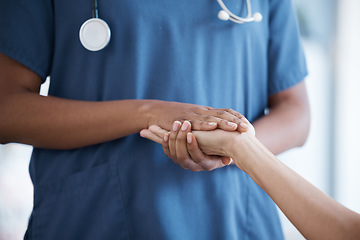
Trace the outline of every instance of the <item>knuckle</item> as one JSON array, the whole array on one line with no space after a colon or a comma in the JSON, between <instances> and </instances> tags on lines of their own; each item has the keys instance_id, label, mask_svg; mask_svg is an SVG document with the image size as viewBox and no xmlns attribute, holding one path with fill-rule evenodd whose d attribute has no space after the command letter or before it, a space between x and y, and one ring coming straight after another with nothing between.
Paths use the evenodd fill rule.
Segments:
<instances>
[{"instance_id":1,"label":"knuckle","mask_svg":"<svg viewBox=\"0 0 360 240\"><path fill-rule=\"evenodd\" d=\"M173 141L176 140L177 135L175 134L170 134L169 139Z\"/></svg>"},{"instance_id":2,"label":"knuckle","mask_svg":"<svg viewBox=\"0 0 360 240\"><path fill-rule=\"evenodd\" d=\"M201 123L200 121L200 126L202 127L207 125L206 122L202 121Z\"/></svg>"},{"instance_id":3,"label":"knuckle","mask_svg":"<svg viewBox=\"0 0 360 240\"><path fill-rule=\"evenodd\" d=\"M221 119L220 122L220 124L227 124L228 122L228 120Z\"/></svg>"},{"instance_id":4,"label":"knuckle","mask_svg":"<svg viewBox=\"0 0 360 240\"><path fill-rule=\"evenodd\" d=\"M217 116L221 116L225 114L227 112L223 110L217 110L216 113Z\"/></svg>"},{"instance_id":5,"label":"knuckle","mask_svg":"<svg viewBox=\"0 0 360 240\"><path fill-rule=\"evenodd\" d=\"M179 133L176 139L178 141L184 142L182 141L185 140L186 136L186 134L181 134Z\"/></svg>"},{"instance_id":6,"label":"knuckle","mask_svg":"<svg viewBox=\"0 0 360 240\"><path fill-rule=\"evenodd\" d=\"M203 120L207 121L208 120L212 117L209 115L205 115L204 117L203 115Z\"/></svg>"},{"instance_id":7,"label":"knuckle","mask_svg":"<svg viewBox=\"0 0 360 240\"><path fill-rule=\"evenodd\" d=\"M241 121L240 120L239 118L233 118L232 121L233 122L237 123Z\"/></svg>"}]
</instances>

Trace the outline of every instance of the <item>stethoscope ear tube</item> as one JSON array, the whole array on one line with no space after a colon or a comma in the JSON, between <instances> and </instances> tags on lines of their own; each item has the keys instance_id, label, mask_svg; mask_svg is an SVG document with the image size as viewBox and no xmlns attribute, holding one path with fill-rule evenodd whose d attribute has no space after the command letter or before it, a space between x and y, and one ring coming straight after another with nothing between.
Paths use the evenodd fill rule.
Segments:
<instances>
[{"instance_id":1,"label":"stethoscope ear tube","mask_svg":"<svg viewBox=\"0 0 360 240\"><path fill-rule=\"evenodd\" d=\"M97 0L92 0L92 18L84 22L81 27L79 31L79 37L80 41L84 48L90 51L97 51L101 50L107 46L110 41L111 36L111 32L109 27L107 23L103 20L98 17L98 4ZM225 5L222 0L216 0L222 9L219 13L218 16L219 19L225 21L230 20L236 23L256 22L260 22L262 20L262 16L259 12L252 14L250 0L246 0L248 15L244 18L240 17L232 13Z\"/></svg>"},{"instance_id":2,"label":"stethoscope ear tube","mask_svg":"<svg viewBox=\"0 0 360 240\"><path fill-rule=\"evenodd\" d=\"M98 17L98 7L97 0L92 0L92 17L83 23L80 29L79 33L79 37L81 44L82 42L83 47L90 51L97 51L101 50L107 46L110 41L111 36L111 32L109 27L107 23L103 20Z\"/></svg>"},{"instance_id":3,"label":"stethoscope ear tube","mask_svg":"<svg viewBox=\"0 0 360 240\"><path fill-rule=\"evenodd\" d=\"M225 21L229 20L240 24L250 22L258 22L262 21L262 16L261 14L257 12L252 15L251 5L250 0L246 0L247 8L248 15L244 18L238 16L231 12L226 6L223 2L222 0L217 0L218 3L222 9L223 10L219 11L218 16L219 19Z\"/></svg>"}]
</instances>

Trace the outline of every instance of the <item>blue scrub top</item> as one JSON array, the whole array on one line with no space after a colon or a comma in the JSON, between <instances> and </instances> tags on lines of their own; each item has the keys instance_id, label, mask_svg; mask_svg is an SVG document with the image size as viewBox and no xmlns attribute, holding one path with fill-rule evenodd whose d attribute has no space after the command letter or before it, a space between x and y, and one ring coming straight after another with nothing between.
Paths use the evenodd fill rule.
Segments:
<instances>
[{"instance_id":1,"label":"blue scrub top","mask_svg":"<svg viewBox=\"0 0 360 240\"><path fill-rule=\"evenodd\" d=\"M179 1L157 0L150 1L130 0L99 0L99 16L109 24L112 34L110 45L98 52L89 52L79 42L79 30L83 22L91 17L91 0L72 1L68 0L55 1L45 0L0 0L0 51L26 66L44 79L49 75L51 79L49 95L70 99L97 101L129 99L156 99L191 103L221 108L233 108L253 121L262 116L268 104L269 96L293 86L303 80L307 72L291 0L251 0L253 11L258 11L264 16L261 23L236 24L218 20L217 14L220 9L215 0L187 0ZM101 144L68 151L41 149L34 149L30 166L30 172L34 187L34 207L26 236L27 239L236 239L283 239L282 232L276 208L270 198L243 172L233 165L209 172L194 172L182 169L165 156L160 145L134 135ZM242 16L246 15L246 3L241 0L225 0L230 10Z\"/></svg>"}]
</instances>

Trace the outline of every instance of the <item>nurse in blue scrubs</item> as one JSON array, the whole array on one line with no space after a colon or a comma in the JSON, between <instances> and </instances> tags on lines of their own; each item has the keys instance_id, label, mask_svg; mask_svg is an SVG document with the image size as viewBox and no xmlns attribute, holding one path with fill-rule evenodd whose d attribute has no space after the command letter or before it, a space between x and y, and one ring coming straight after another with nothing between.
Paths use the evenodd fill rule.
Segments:
<instances>
[{"instance_id":1,"label":"nurse in blue scrubs","mask_svg":"<svg viewBox=\"0 0 360 240\"><path fill-rule=\"evenodd\" d=\"M111 42L101 51L90 51L83 46L79 38L79 31L83 23L91 17L91 1L43 1L0 0L0 143L16 142L34 145L29 171L34 187L34 205L25 239L283 239L282 230L274 203L246 174L233 166L225 166L227 159L205 155L197 149L196 153L183 148L169 159L160 145L139 136L139 131L155 124L169 131L180 126L173 125L174 120L191 120L192 130L210 130L218 128L228 131L236 131L242 114L255 124L258 139L275 154L303 144L308 134L309 114L304 80L307 71L291 0L251 0L253 10L263 14L263 20L259 23L238 24L220 21L217 16L220 6L213 0L171 2L163 0L149 1L99 1L99 17L105 20L111 29ZM240 15L246 15L246 3L240 0L228 0L226 6ZM50 76L49 97L38 95L40 85Z\"/></svg>"}]
</instances>

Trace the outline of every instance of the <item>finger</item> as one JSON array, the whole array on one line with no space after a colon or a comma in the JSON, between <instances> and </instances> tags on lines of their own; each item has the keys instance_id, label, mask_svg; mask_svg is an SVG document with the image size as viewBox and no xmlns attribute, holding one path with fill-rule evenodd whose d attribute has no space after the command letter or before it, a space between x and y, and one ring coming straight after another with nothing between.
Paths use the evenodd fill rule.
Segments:
<instances>
[{"instance_id":1,"label":"finger","mask_svg":"<svg viewBox=\"0 0 360 240\"><path fill-rule=\"evenodd\" d=\"M221 160L224 165L230 165L232 163L232 159L229 157L221 157Z\"/></svg>"},{"instance_id":2,"label":"finger","mask_svg":"<svg viewBox=\"0 0 360 240\"><path fill-rule=\"evenodd\" d=\"M161 143L163 148L163 150L166 156L169 156L167 157L171 158L171 156L169 148L169 135L170 133L168 132L166 133L165 133Z\"/></svg>"},{"instance_id":3,"label":"finger","mask_svg":"<svg viewBox=\"0 0 360 240\"><path fill-rule=\"evenodd\" d=\"M235 122L230 121L221 119L220 119L218 123L218 128L219 128L226 131L236 131L234 130L238 129L238 124L240 123L239 120L234 119L233 121Z\"/></svg>"},{"instance_id":4,"label":"finger","mask_svg":"<svg viewBox=\"0 0 360 240\"><path fill-rule=\"evenodd\" d=\"M176 120L173 124L172 129L169 136L169 148L171 159L177 161L176 155L177 157L176 150L176 140L179 129L180 131L181 122L177 121Z\"/></svg>"},{"instance_id":5,"label":"finger","mask_svg":"<svg viewBox=\"0 0 360 240\"><path fill-rule=\"evenodd\" d=\"M244 117L240 119L242 120L242 121L248 124L251 124L249 120L245 117Z\"/></svg>"},{"instance_id":6,"label":"finger","mask_svg":"<svg viewBox=\"0 0 360 240\"><path fill-rule=\"evenodd\" d=\"M236 123L239 129L239 127L240 123L246 121L249 123L245 117L244 116L244 115L230 108L225 108L223 109L216 109L218 113L217 117L218 116L219 118L221 114L222 115L226 116L226 119L231 122ZM221 125L218 127L226 131L226 127L223 126L225 125ZM222 114L221 110L226 112L230 114L231 115L223 114Z\"/></svg>"},{"instance_id":7,"label":"finger","mask_svg":"<svg viewBox=\"0 0 360 240\"><path fill-rule=\"evenodd\" d=\"M154 134L158 136L159 138L163 138L166 133L168 133L168 131L156 125L152 125L147 129L149 130Z\"/></svg>"},{"instance_id":8,"label":"finger","mask_svg":"<svg viewBox=\"0 0 360 240\"><path fill-rule=\"evenodd\" d=\"M190 121L192 126L192 129L195 130L204 131L208 131L213 130L217 128L220 128L227 131L232 131L236 130L238 126L237 123L231 122L227 120L222 119L217 117L211 116L204 116L199 120L194 120Z\"/></svg>"},{"instance_id":9,"label":"finger","mask_svg":"<svg viewBox=\"0 0 360 240\"><path fill-rule=\"evenodd\" d=\"M230 124L232 123L236 123L237 125L240 123L240 119L244 116L232 109L228 108L223 108L225 109L213 109L208 111L212 113L211 115L223 120L219 123L219 127L224 130L228 130L229 128L232 130L236 129L234 124Z\"/></svg>"},{"instance_id":10,"label":"finger","mask_svg":"<svg viewBox=\"0 0 360 240\"><path fill-rule=\"evenodd\" d=\"M175 163L181 166L182 168L187 169L197 169L200 167L198 166L188 158L189 159L180 159L183 161L180 161L177 157L176 140L178 134L180 130L181 124L181 122L177 121L176 120L173 124L172 130L169 135L167 148L164 149L164 153L166 150L168 153L168 155L174 162Z\"/></svg>"},{"instance_id":11,"label":"finger","mask_svg":"<svg viewBox=\"0 0 360 240\"><path fill-rule=\"evenodd\" d=\"M176 136L175 150L176 156L177 157L173 157L174 162L181 166L181 167L185 169L189 169L193 171L198 171L203 170L201 166L200 166L194 162L193 162L188 153L187 148L186 139L186 135L191 129L191 125L189 121L185 121L182 125L181 122ZM175 126L174 131L176 128Z\"/></svg>"},{"instance_id":12,"label":"finger","mask_svg":"<svg viewBox=\"0 0 360 240\"><path fill-rule=\"evenodd\" d=\"M177 158L173 156L174 152L173 154L174 151L171 153L169 145L170 134L172 133L166 131L162 140L162 145L164 152L168 157L172 159L174 163L179 165L183 168L186 169L190 169L193 171L199 171L204 170L203 168L192 161L189 156L187 160L180 162ZM174 131L176 128L177 127L174 127ZM191 129L191 127L188 128ZM176 150L175 152L177 152Z\"/></svg>"},{"instance_id":13,"label":"finger","mask_svg":"<svg viewBox=\"0 0 360 240\"><path fill-rule=\"evenodd\" d=\"M205 116L207 117L202 117L202 119L200 120L194 119L196 120L191 120L190 122L193 130L206 131L208 131L213 130L217 128L217 122L214 121L218 121L220 120L216 118L211 116Z\"/></svg>"},{"instance_id":14,"label":"finger","mask_svg":"<svg viewBox=\"0 0 360 240\"><path fill-rule=\"evenodd\" d=\"M249 129L249 125L247 123L243 122L242 121L239 125L239 130L238 128L239 132L247 132Z\"/></svg>"},{"instance_id":15,"label":"finger","mask_svg":"<svg viewBox=\"0 0 360 240\"><path fill-rule=\"evenodd\" d=\"M187 135L187 142L189 155L191 156L192 160L198 164L203 168L208 171L225 166L226 165L222 163L221 157L213 156L208 156L203 154L198 145L196 139L190 131Z\"/></svg>"},{"instance_id":16,"label":"finger","mask_svg":"<svg viewBox=\"0 0 360 240\"><path fill-rule=\"evenodd\" d=\"M243 114L240 113L232 109L228 108L225 108L227 109L223 109L236 117L233 121L234 122L238 125L238 129L236 129L240 132L242 132L241 129L240 124L246 120L246 119Z\"/></svg>"},{"instance_id":17,"label":"finger","mask_svg":"<svg viewBox=\"0 0 360 240\"><path fill-rule=\"evenodd\" d=\"M187 149L187 137L186 139L187 134L191 129L191 125L189 121L183 121L185 122L181 125L176 138L176 145L175 143L176 151L176 158L177 160L183 167L191 169L194 165L194 163L191 159Z\"/></svg>"},{"instance_id":18,"label":"finger","mask_svg":"<svg viewBox=\"0 0 360 240\"><path fill-rule=\"evenodd\" d=\"M242 132L247 132L253 135L255 135L255 129L253 125L245 118L240 119L242 120L242 121L239 126L239 131Z\"/></svg>"},{"instance_id":19,"label":"finger","mask_svg":"<svg viewBox=\"0 0 360 240\"><path fill-rule=\"evenodd\" d=\"M161 144L162 142L162 138L158 136L148 129L144 129L140 131L140 136L144 138L146 138L153 141L158 143Z\"/></svg>"},{"instance_id":20,"label":"finger","mask_svg":"<svg viewBox=\"0 0 360 240\"><path fill-rule=\"evenodd\" d=\"M239 119L244 118L245 118L244 115L232 109L228 108L224 109L223 110L228 112L234 116Z\"/></svg>"}]
</instances>

